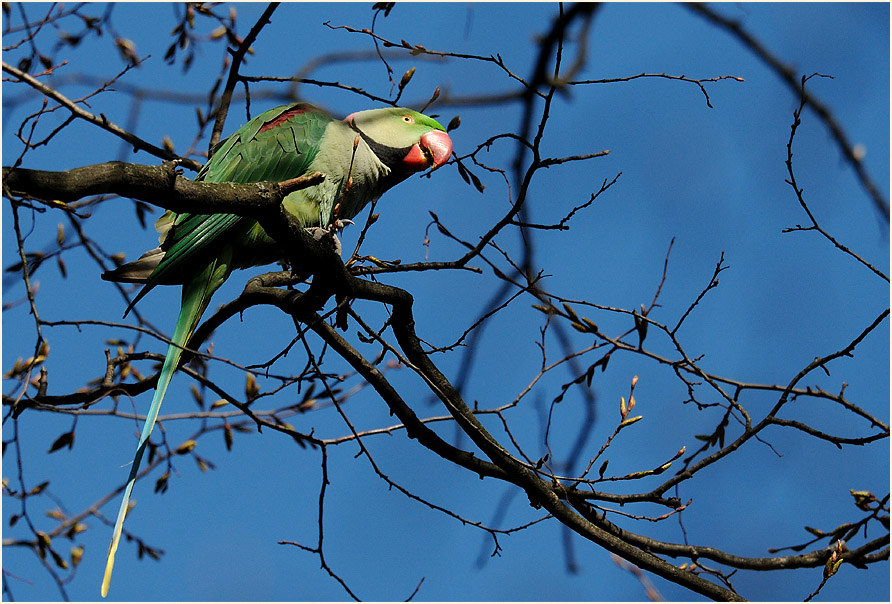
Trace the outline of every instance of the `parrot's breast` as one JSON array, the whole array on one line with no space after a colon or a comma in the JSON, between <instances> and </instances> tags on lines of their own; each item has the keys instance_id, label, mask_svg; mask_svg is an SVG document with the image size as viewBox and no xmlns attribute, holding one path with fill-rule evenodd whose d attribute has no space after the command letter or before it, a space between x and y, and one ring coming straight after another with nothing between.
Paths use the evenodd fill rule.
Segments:
<instances>
[{"instance_id":1,"label":"parrot's breast","mask_svg":"<svg viewBox=\"0 0 892 604\"><path fill-rule=\"evenodd\" d=\"M326 176L320 184L289 194L284 201L285 209L297 218L306 227L326 227L338 219L352 219L369 203L379 198L385 190L384 183L391 170L380 161L365 142L351 129L342 122L332 122L327 127L316 155L308 169L307 173L320 172Z\"/></svg>"}]
</instances>

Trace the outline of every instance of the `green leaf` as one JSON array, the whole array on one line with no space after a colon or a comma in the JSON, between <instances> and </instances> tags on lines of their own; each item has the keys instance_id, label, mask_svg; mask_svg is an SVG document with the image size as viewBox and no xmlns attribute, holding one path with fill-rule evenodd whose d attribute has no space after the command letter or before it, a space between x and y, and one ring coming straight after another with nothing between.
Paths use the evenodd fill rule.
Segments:
<instances>
[{"instance_id":1,"label":"green leaf","mask_svg":"<svg viewBox=\"0 0 892 604\"><path fill-rule=\"evenodd\" d=\"M51 549L49 551L56 565L60 568L66 570L69 568L67 561L61 556L56 552Z\"/></svg>"},{"instance_id":2,"label":"green leaf","mask_svg":"<svg viewBox=\"0 0 892 604\"><path fill-rule=\"evenodd\" d=\"M639 415L625 419L620 423L619 428L623 428L633 424L637 422L644 417Z\"/></svg>"},{"instance_id":3,"label":"green leaf","mask_svg":"<svg viewBox=\"0 0 892 604\"><path fill-rule=\"evenodd\" d=\"M562 304L565 310L569 317L575 321L581 321L574 309L567 302L563 302Z\"/></svg>"},{"instance_id":4,"label":"green leaf","mask_svg":"<svg viewBox=\"0 0 892 604\"><path fill-rule=\"evenodd\" d=\"M72 566L76 567L80 562L83 556L84 550L83 546L72 546L70 552Z\"/></svg>"},{"instance_id":5,"label":"green leaf","mask_svg":"<svg viewBox=\"0 0 892 604\"><path fill-rule=\"evenodd\" d=\"M52 453L66 447L69 449L72 449L74 440L74 430L64 433L57 438L53 443L47 453Z\"/></svg>"},{"instance_id":6,"label":"green leaf","mask_svg":"<svg viewBox=\"0 0 892 604\"><path fill-rule=\"evenodd\" d=\"M200 409L204 409L204 404L203 397L197 386L193 383L190 387L190 391L194 399L198 405Z\"/></svg>"},{"instance_id":7,"label":"green leaf","mask_svg":"<svg viewBox=\"0 0 892 604\"><path fill-rule=\"evenodd\" d=\"M644 305L641 305L641 314L637 310L633 312L633 316L635 327L639 337L639 348L641 348L646 337L648 328L648 322L644 319L645 313Z\"/></svg>"},{"instance_id":8,"label":"green leaf","mask_svg":"<svg viewBox=\"0 0 892 604\"><path fill-rule=\"evenodd\" d=\"M589 332L589 328L585 325L582 324L575 321L571 322L571 327L572 327L576 330L582 333L587 333Z\"/></svg>"},{"instance_id":9,"label":"green leaf","mask_svg":"<svg viewBox=\"0 0 892 604\"><path fill-rule=\"evenodd\" d=\"M408 84L414 75L416 68L412 67L406 71L403 75L398 85L398 89L401 91Z\"/></svg>"},{"instance_id":10,"label":"green leaf","mask_svg":"<svg viewBox=\"0 0 892 604\"><path fill-rule=\"evenodd\" d=\"M472 180L474 185L478 192L483 193L486 187L482 183L478 177L473 173L469 172L470 177Z\"/></svg>"},{"instance_id":11,"label":"green leaf","mask_svg":"<svg viewBox=\"0 0 892 604\"><path fill-rule=\"evenodd\" d=\"M49 485L49 481L45 481L31 489L32 490L28 493L31 495L36 495L40 493Z\"/></svg>"},{"instance_id":12,"label":"green leaf","mask_svg":"<svg viewBox=\"0 0 892 604\"><path fill-rule=\"evenodd\" d=\"M377 2L372 5L373 10L380 11L384 11L384 17L387 17L392 9L396 3L394 2Z\"/></svg>"},{"instance_id":13,"label":"green leaf","mask_svg":"<svg viewBox=\"0 0 892 604\"><path fill-rule=\"evenodd\" d=\"M174 454L181 455L186 454L190 452L194 449L197 444L195 440L189 439L181 444L174 452Z\"/></svg>"},{"instance_id":14,"label":"green leaf","mask_svg":"<svg viewBox=\"0 0 892 604\"><path fill-rule=\"evenodd\" d=\"M170 475L169 471L163 474L156 482L154 492L162 494L166 492L168 488L168 483Z\"/></svg>"},{"instance_id":15,"label":"green leaf","mask_svg":"<svg viewBox=\"0 0 892 604\"><path fill-rule=\"evenodd\" d=\"M224 440L227 451L231 451L233 443L233 433L232 428L227 422L224 426Z\"/></svg>"}]
</instances>

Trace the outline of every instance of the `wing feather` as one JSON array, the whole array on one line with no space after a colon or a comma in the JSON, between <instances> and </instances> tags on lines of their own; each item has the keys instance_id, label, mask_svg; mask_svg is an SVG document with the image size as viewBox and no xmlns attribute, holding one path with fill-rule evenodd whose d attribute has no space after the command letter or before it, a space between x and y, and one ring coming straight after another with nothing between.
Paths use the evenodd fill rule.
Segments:
<instances>
[{"instance_id":1,"label":"wing feather","mask_svg":"<svg viewBox=\"0 0 892 604\"><path fill-rule=\"evenodd\" d=\"M326 127L333 119L319 109L307 104L296 104L275 108L258 115L220 144L217 151L197 175L196 180L240 183L287 180L304 174L317 154ZM192 266L201 266L200 259L224 243L245 234L253 227L253 220L232 214L192 214L184 213L177 216L161 247L165 254L146 280L146 284L128 307L127 312L155 286L164 283L182 283Z\"/></svg>"}]
</instances>

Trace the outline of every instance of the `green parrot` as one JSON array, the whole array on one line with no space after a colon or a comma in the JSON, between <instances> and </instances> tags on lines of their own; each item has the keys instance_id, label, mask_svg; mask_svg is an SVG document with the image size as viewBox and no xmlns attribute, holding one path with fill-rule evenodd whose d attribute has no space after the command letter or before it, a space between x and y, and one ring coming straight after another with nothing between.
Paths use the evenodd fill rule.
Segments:
<instances>
[{"instance_id":1,"label":"green parrot","mask_svg":"<svg viewBox=\"0 0 892 604\"><path fill-rule=\"evenodd\" d=\"M408 108L387 108L355 112L340 122L312 105L300 103L270 109L251 120L222 142L195 180L242 183L268 181L282 181L318 171L326 176L320 184L291 193L283 201L283 207L305 227L326 228L340 220L349 220L387 190L417 172L442 165L452 157L452 141L442 126L435 120ZM107 596L115 557L136 476L163 399L186 345L213 295L234 270L272 263L286 256L255 219L229 214L176 214L168 210L155 224L160 234L160 246L143 254L139 259L101 275L105 280L146 284L126 310L125 314L157 284L183 284L181 308L130 470L109 549L101 591L103 598Z\"/></svg>"}]
</instances>

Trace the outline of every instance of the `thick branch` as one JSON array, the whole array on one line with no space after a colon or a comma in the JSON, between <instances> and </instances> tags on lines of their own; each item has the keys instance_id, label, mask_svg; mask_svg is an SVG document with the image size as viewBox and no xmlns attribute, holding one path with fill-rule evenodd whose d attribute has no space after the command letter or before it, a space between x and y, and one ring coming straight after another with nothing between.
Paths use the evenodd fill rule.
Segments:
<instances>
[{"instance_id":1,"label":"thick branch","mask_svg":"<svg viewBox=\"0 0 892 604\"><path fill-rule=\"evenodd\" d=\"M110 193L141 200L176 212L207 213L227 213L256 216L259 211L273 209L279 206L288 193L317 184L324 179L324 174L316 173L280 183L267 182L244 184L198 182L178 175L174 163L167 162L159 166L142 165L113 161L60 172L3 167L3 184L9 191L40 200L69 202L89 196Z\"/></svg>"},{"instance_id":2,"label":"thick branch","mask_svg":"<svg viewBox=\"0 0 892 604\"><path fill-rule=\"evenodd\" d=\"M587 518L624 541L649 551L673 557L683 557L695 560L702 558L709 559L734 568L766 571L770 570L819 567L825 564L833 549L832 545L803 554L784 556L748 557L732 554L713 547L673 543L642 536L620 528L595 512L591 506L584 502L576 500L575 505ZM861 564L866 555L889 544L889 534L875 539L856 550L846 552L842 558L856 564Z\"/></svg>"},{"instance_id":3,"label":"thick branch","mask_svg":"<svg viewBox=\"0 0 892 604\"><path fill-rule=\"evenodd\" d=\"M363 291L354 293L359 297L384 302L393 305L391 326L403 351L415 369L425 380L434 394L442 401L462 429L487 456L510 476L510 481L524 488L533 506L542 506L563 524L578 534L644 569L713 599L720 600L741 600L740 595L683 570L614 536L582 517L558 497L555 490L561 486L545 482L529 468L509 454L481 424L452 385L426 355L414 330L411 295L400 289L357 279L352 283Z\"/></svg>"}]
</instances>

